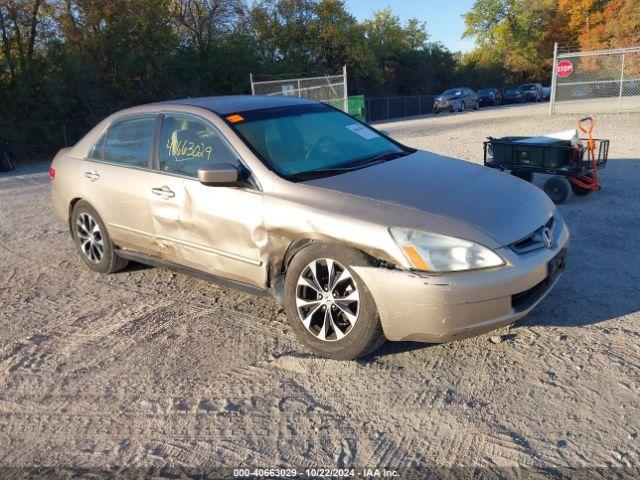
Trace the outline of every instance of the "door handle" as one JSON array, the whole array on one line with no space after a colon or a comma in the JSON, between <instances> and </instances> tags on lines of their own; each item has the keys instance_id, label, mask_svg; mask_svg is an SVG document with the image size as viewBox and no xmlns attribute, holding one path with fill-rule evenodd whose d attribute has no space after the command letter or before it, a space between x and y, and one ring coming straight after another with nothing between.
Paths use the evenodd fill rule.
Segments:
<instances>
[{"instance_id":1,"label":"door handle","mask_svg":"<svg viewBox=\"0 0 640 480\"><path fill-rule=\"evenodd\" d=\"M100 177L99 173L94 170L90 171L88 171L84 173L85 177L92 181L92 182L98 180Z\"/></svg>"},{"instance_id":2,"label":"door handle","mask_svg":"<svg viewBox=\"0 0 640 480\"><path fill-rule=\"evenodd\" d=\"M152 188L152 193L156 195L161 196L165 198L171 198L175 197L175 193L167 186L162 186L164 187L156 187Z\"/></svg>"}]
</instances>

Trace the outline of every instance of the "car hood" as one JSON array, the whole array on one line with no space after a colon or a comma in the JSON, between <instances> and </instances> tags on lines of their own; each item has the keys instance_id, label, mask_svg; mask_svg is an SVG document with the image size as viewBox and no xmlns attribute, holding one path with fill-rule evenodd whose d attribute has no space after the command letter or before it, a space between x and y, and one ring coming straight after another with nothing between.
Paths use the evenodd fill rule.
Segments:
<instances>
[{"instance_id":1,"label":"car hood","mask_svg":"<svg viewBox=\"0 0 640 480\"><path fill-rule=\"evenodd\" d=\"M311 186L393 204L465 223L480 231L502 245L507 245L522 239L544 225L555 211L555 207L548 197L534 185L502 172L461 160L445 157L430 152L418 151L413 154L380 164L343 174L303 182Z\"/></svg>"}]
</instances>

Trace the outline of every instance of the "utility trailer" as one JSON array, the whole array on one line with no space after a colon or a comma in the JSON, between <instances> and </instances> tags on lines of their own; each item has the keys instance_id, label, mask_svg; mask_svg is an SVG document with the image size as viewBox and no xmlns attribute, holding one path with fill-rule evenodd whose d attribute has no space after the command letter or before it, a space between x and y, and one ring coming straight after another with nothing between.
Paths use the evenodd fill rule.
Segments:
<instances>
[{"instance_id":1,"label":"utility trailer","mask_svg":"<svg viewBox=\"0 0 640 480\"><path fill-rule=\"evenodd\" d=\"M580 119L577 131L538 137L511 136L499 138L488 137L484 144L484 166L510 172L514 175L531 182L535 173L552 175L545 183L543 189L555 203L563 203L574 193L579 196L584 196L593 191L599 191L598 171L607 165L609 146L609 140L592 138L594 123L591 117ZM589 122L589 129L582 127L584 122ZM583 139L578 132L587 135Z\"/></svg>"}]
</instances>

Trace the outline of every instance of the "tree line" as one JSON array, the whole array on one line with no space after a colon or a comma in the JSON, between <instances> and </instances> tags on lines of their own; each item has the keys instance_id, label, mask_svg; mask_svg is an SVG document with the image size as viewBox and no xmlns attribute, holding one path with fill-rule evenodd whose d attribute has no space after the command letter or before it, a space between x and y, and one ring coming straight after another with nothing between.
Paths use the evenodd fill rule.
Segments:
<instances>
[{"instance_id":1,"label":"tree line","mask_svg":"<svg viewBox=\"0 0 640 480\"><path fill-rule=\"evenodd\" d=\"M538 80L548 83L551 45L555 38L592 47L596 31L599 43L613 44L626 41L639 41L640 19L636 0L477 0L465 17L467 34L477 39L477 49L465 55L450 51L441 44L430 39L426 23L413 19L403 22L389 9L378 11L365 21L358 21L341 0L203 0L0 0L0 138L11 139L15 150L26 155L48 154L66 142L71 143L105 115L127 106L172 98L249 92L249 74L337 73L344 64L348 66L350 94L385 95L432 94L459 83L474 87ZM589 28L585 34L583 12L577 5L588 5ZM613 24L607 16L626 9L628 13Z\"/></svg>"},{"instance_id":2,"label":"tree line","mask_svg":"<svg viewBox=\"0 0 640 480\"><path fill-rule=\"evenodd\" d=\"M462 58L460 68L475 73L478 79L503 77L508 83L528 79L549 83L553 54L554 43L558 42L564 50L595 50L636 46L640 46L640 1L633 0L475 0L471 10L464 15L466 27L465 36L476 38L476 49ZM592 69L597 70L599 66L595 61Z\"/></svg>"}]
</instances>

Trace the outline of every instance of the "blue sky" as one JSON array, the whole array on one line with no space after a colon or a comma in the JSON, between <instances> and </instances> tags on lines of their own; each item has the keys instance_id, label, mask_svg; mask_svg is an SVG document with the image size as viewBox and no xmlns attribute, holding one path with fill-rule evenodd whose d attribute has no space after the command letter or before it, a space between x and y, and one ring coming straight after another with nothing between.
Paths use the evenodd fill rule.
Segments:
<instances>
[{"instance_id":1,"label":"blue sky","mask_svg":"<svg viewBox=\"0 0 640 480\"><path fill-rule=\"evenodd\" d=\"M395 15L399 16L404 22L409 18L416 18L427 23L427 29L431 41L440 41L453 52L460 50L464 52L470 51L473 47L473 39L461 39L465 26L461 15L471 8L474 0L346 0L347 9L359 20L371 18L373 10L379 10L390 7Z\"/></svg>"}]
</instances>

